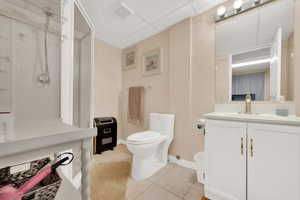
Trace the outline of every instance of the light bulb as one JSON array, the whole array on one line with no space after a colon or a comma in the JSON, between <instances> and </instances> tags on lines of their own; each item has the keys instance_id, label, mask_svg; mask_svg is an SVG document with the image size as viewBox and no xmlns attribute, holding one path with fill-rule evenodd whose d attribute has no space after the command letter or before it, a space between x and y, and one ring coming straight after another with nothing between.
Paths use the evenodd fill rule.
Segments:
<instances>
[{"instance_id":1,"label":"light bulb","mask_svg":"<svg viewBox=\"0 0 300 200\"><path fill-rule=\"evenodd\" d=\"M224 17L224 16L226 12L226 7L224 6L220 6L222 7L219 7L217 11L217 15L220 17Z\"/></svg>"},{"instance_id":2,"label":"light bulb","mask_svg":"<svg viewBox=\"0 0 300 200\"><path fill-rule=\"evenodd\" d=\"M234 5L233 3L233 7L236 11L240 11L242 7L243 3L243 0L235 0Z\"/></svg>"}]
</instances>

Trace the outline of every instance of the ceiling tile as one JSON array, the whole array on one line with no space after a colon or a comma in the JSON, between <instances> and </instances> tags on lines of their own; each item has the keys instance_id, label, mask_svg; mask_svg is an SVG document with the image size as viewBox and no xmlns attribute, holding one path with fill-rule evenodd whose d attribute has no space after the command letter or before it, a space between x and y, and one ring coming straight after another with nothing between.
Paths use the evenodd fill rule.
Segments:
<instances>
[{"instance_id":1,"label":"ceiling tile","mask_svg":"<svg viewBox=\"0 0 300 200\"><path fill-rule=\"evenodd\" d=\"M195 11L200 12L217 4L225 0L81 0L88 13L95 25L97 38L98 38L118 47L123 47L131 45L159 32L160 31L196 13ZM125 3L129 8L133 10L136 14L123 19L116 15L115 12L121 2Z\"/></svg>"},{"instance_id":2,"label":"ceiling tile","mask_svg":"<svg viewBox=\"0 0 300 200\"><path fill-rule=\"evenodd\" d=\"M123 48L127 47L138 42L143 40L157 33L159 31L151 26L145 26L138 31L127 36L120 41L121 45L119 45Z\"/></svg>"},{"instance_id":3,"label":"ceiling tile","mask_svg":"<svg viewBox=\"0 0 300 200\"><path fill-rule=\"evenodd\" d=\"M132 15L124 19L121 18L115 14L115 10L119 7L119 1L102 0L100 5L98 0L90 0L86 8L92 19L96 27L96 31L98 36L105 35L110 35L114 38L119 39L134 32L147 25L144 21L135 15Z\"/></svg>"},{"instance_id":4,"label":"ceiling tile","mask_svg":"<svg viewBox=\"0 0 300 200\"><path fill-rule=\"evenodd\" d=\"M191 4L194 8L196 12L196 14L199 14L213 7L226 1L227 0L213 0L215 1L209 0L190 0L191 2Z\"/></svg>"},{"instance_id":5,"label":"ceiling tile","mask_svg":"<svg viewBox=\"0 0 300 200\"><path fill-rule=\"evenodd\" d=\"M189 1L187 0L123 0L125 3L143 18L147 21L150 22L156 21L158 19L168 14L178 8L181 7Z\"/></svg>"},{"instance_id":6,"label":"ceiling tile","mask_svg":"<svg viewBox=\"0 0 300 200\"><path fill-rule=\"evenodd\" d=\"M187 5L181 8L166 16L165 16L153 23L154 26L158 28L156 29L163 30L181 21L182 20L194 15L194 10L190 4L187 4Z\"/></svg>"}]
</instances>

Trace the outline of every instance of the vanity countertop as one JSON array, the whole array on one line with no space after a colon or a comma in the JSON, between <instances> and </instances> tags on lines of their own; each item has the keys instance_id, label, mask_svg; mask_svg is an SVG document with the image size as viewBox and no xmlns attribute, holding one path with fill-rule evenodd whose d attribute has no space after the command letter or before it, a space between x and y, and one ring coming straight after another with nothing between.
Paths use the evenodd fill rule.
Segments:
<instances>
[{"instance_id":1,"label":"vanity countertop","mask_svg":"<svg viewBox=\"0 0 300 200\"><path fill-rule=\"evenodd\" d=\"M0 157L14 154L27 151L31 151L37 149L49 146L57 145L81 140L95 136L97 135L96 129L90 128L80 128L73 126L68 125L64 123L59 119L50 119L52 120L29 121L25 121L16 123L13 132L14 136L14 140L8 140L4 142L0 142Z\"/></svg>"},{"instance_id":2,"label":"vanity countertop","mask_svg":"<svg viewBox=\"0 0 300 200\"><path fill-rule=\"evenodd\" d=\"M232 113L220 112L211 112L213 113L208 113L204 115L206 119L224 120L239 121L244 122L261 123L274 124L281 125L285 125L300 126L300 117L293 116L289 116L285 117L272 114L260 114L258 113L252 114Z\"/></svg>"}]
</instances>

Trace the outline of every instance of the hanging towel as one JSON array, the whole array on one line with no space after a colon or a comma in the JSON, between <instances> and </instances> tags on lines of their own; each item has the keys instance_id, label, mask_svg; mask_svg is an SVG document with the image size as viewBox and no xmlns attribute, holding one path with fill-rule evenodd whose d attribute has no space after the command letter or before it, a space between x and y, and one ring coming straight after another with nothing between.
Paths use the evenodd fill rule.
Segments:
<instances>
[{"instance_id":1,"label":"hanging towel","mask_svg":"<svg viewBox=\"0 0 300 200\"><path fill-rule=\"evenodd\" d=\"M144 118L144 87L131 87L129 88L128 99L128 122L136 125L140 125L143 122Z\"/></svg>"}]
</instances>

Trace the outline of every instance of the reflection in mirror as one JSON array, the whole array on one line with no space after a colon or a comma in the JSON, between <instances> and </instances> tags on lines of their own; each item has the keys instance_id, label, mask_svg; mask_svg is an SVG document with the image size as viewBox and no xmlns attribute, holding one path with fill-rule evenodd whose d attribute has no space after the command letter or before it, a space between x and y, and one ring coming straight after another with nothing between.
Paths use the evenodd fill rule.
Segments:
<instances>
[{"instance_id":1,"label":"reflection in mirror","mask_svg":"<svg viewBox=\"0 0 300 200\"><path fill-rule=\"evenodd\" d=\"M294 25L293 21L294 5L294 0L275 0L274 2L228 19L216 24L216 102L223 103L230 101L244 101L246 95L250 93L252 100L256 101L285 100L293 100L293 80L291 75L293 74L293 37Z\"/></svg>"}]
</instances>

